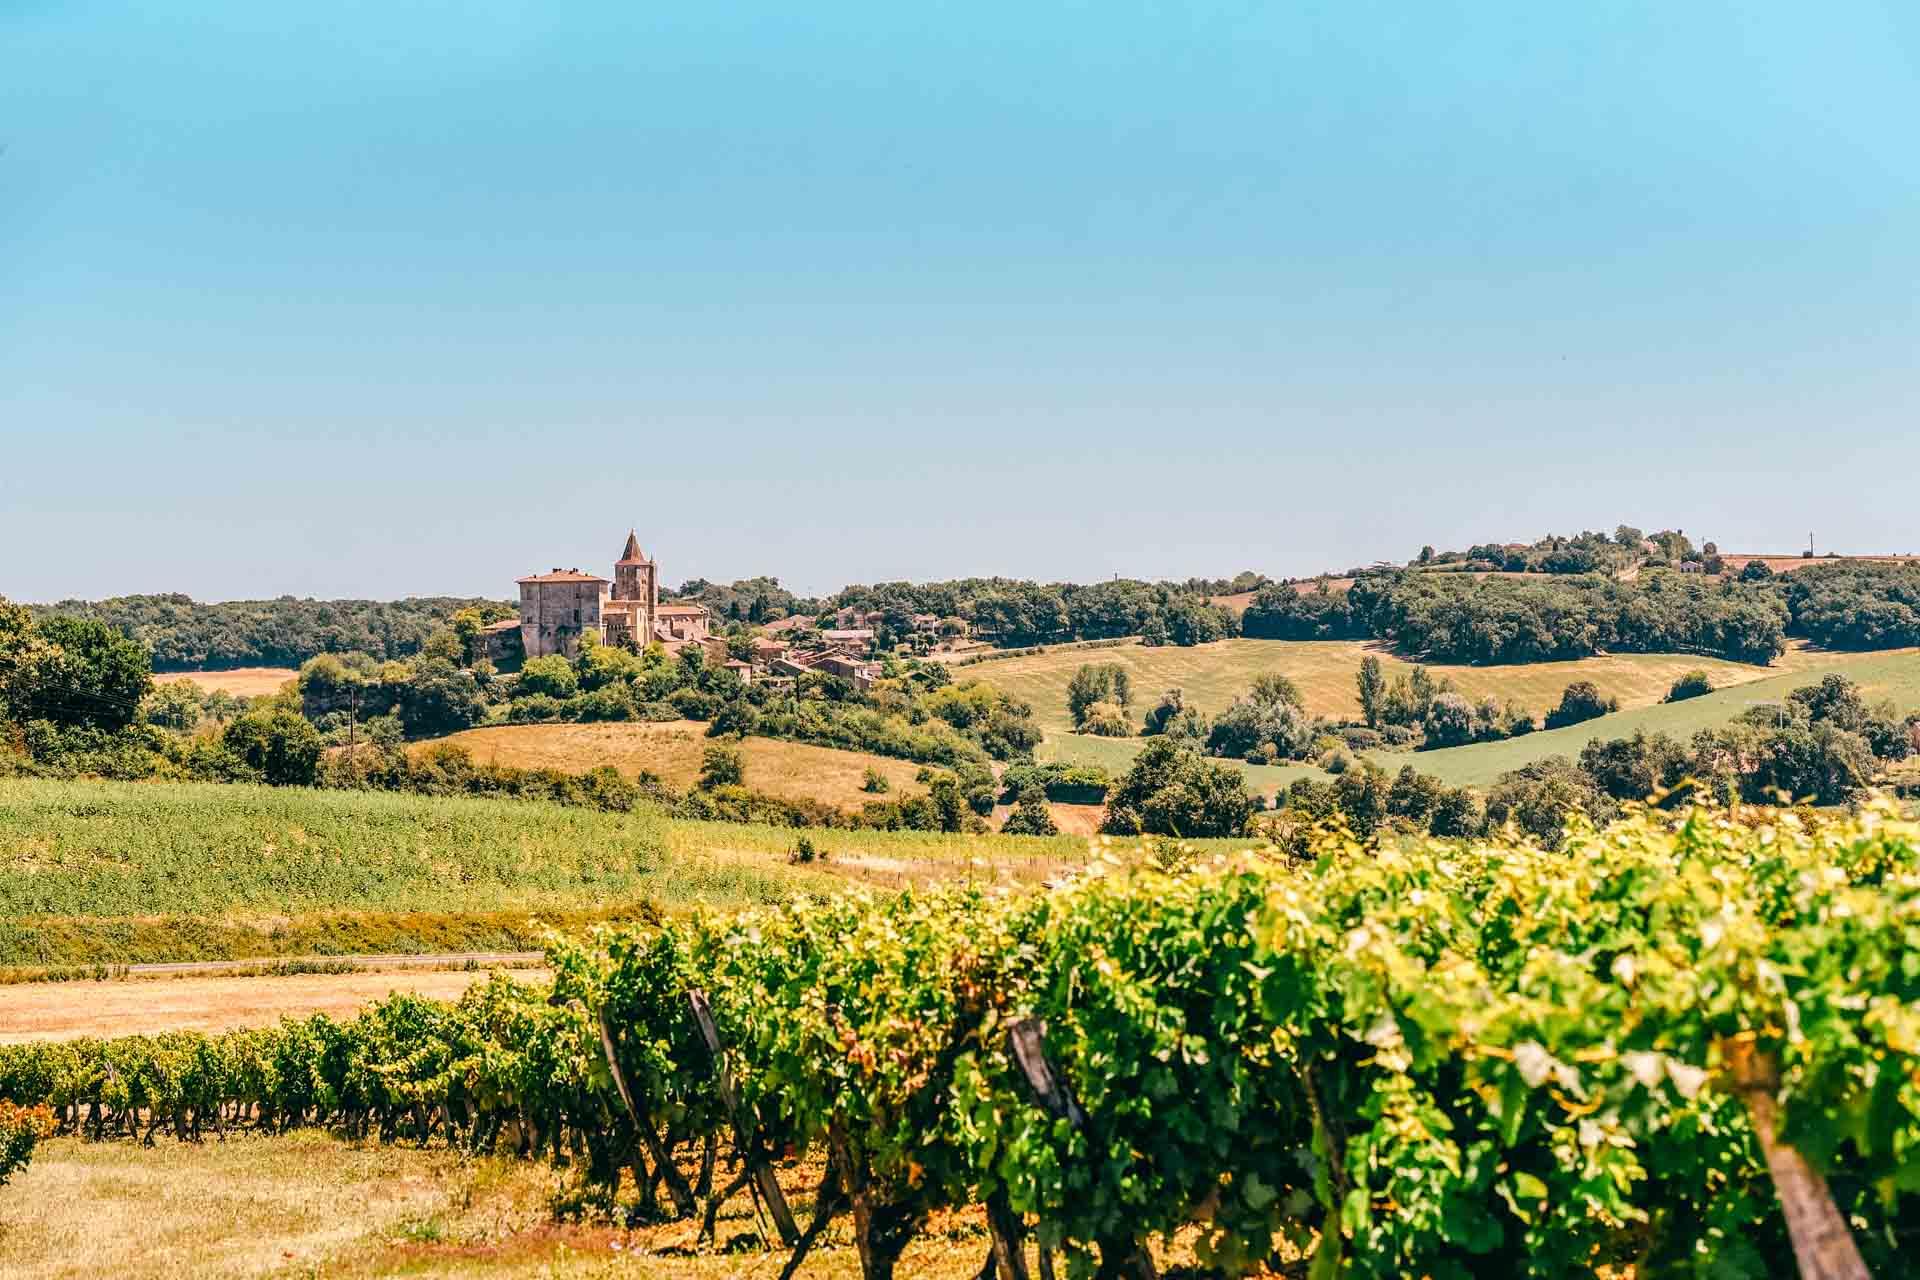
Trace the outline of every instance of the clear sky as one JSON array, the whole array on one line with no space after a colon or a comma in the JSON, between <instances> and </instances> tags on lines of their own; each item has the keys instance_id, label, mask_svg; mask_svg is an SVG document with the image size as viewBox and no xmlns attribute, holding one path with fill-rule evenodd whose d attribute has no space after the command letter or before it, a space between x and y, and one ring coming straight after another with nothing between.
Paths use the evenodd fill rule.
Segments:
<instances>
[{"instance_id":1,"label":"clear sky","mask_svg":"<svg viewBox=\"0 0 1920 1280\"><path fill-rule=\"evenodd\" d=\"M1502 0L646 4L515 0L0 0L0 592L23 600L179 589L203 598L508 592L515 575L573 563L605 570L632 525L670 582L771 573L806 591L886 578L998 573L1047 579L1308 572L1443 546L1592 527L1677 525L1730 549L1920 551L1920 14L1910 0Z\"/></svg>"}]
</instances>

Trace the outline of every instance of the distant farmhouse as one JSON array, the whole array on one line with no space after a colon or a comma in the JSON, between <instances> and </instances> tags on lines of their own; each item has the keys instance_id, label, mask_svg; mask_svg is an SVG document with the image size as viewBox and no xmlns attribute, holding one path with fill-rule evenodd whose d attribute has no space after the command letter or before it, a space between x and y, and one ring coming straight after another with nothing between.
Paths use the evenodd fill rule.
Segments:
<instances>
[{"instance_id":1,"label":"distant farmhouse","mask_svg":"<svg viewBox=\"0 0 1920 1280\"><path fill-rule=\"evenodd\" d=\"M673 652L689 643L704 644L709 638L711 619L708 607L697 603L659 603L658 566L642 550L631 530L619 560L614 564L612 580L575 569L555 568L549 572L520 578L518 629L526 657L576 654L583 635L590 633L603 643L642 647L657 641Z\"/></svg>"}]
</instances>

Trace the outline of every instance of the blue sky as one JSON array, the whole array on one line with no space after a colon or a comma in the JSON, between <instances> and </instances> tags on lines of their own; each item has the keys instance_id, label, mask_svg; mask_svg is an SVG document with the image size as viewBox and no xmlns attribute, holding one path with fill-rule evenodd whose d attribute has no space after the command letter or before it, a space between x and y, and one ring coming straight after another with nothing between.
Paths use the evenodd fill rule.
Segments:
<instances>
[{"instance_id":1,"label":"blue sky","mask_svg":"<svg viewBox=\"0 0 1920 1280\"><path fill-rule=\"evenodd\" d=\"M1308 3L612 4L6 0L0 12L0 593L26 599L180 589L202 597L506 593L513 576L558 564L605 566L633 525L669 580L771 573L804 590L893 577L1286 574L1575 527L1676 523L1729 549L1920 551L1920 10L1878 0Z\"/></svg>"}]
</instances>

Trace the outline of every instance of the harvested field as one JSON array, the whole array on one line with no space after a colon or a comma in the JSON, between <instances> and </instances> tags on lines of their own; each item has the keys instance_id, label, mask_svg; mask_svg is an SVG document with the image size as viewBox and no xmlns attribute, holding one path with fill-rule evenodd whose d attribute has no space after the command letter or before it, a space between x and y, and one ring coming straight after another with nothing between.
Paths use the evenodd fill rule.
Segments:
<instances>
[{"instance_id":1,"label":"harvested field","mask_svg":"<svg viewBox=\"0 0 1920 1280\"><path fill-rule=\"evenodd\" d=\"M216 671L172 672L155 674L156 684L184 681L195 685L204 692L222 691L238 697L255 697L275 694L289 681L298 677L298 671L288 668L255 667Z\"/></svg>"},{"instance_id":2,"label":"harvested field","mask_svg":"<svg viewBox=\"0 0 1920 1280\"><path fill-rule=\"evenodd\" d=\"M477 728L432 741L465 747L477 762L578 773L607 764L630 777L647 770L680 791L692 787L699 777L703 751L713 743L701 721L675 721L660 723L537 724ZM922 766L896 758L750 736L738 744L745 758L747 787L789 799L809 799L852 811L871 801L926 790L913 780ZM863 779L869 768L887 778L891 789L886 797L864 792Z\"/></svg>"},{"instance_id":3,"label":"harvested field","mask_svg":"<svg viewBox=\"0 0 1920 1280\"><path fill-rule=\"evenodd\" d=\"M0 1043L148 1034L178 1030L216 1031L275 1024L283 1016L301 1016L318 1012L346 1018L362 1005L398 991L451 1000L488 975L480 970L404 971L238 977L158 977L89 981L22 983L0 986ZM529 981L543 978L542 971L516 970L515 977Z\"/></svg>"},{"instance_id":4,"label":"harvested field","mask_svg":"<svg viewBox=\"0 0 1920 1280\"><path fill-rule=\"evenodd\" d=\"M1728 574L1737 574L1749 561L1762 561L1776 574L1788 573L1811 566L1841 563L1876 563L1895 564L1920 562L1920 556L1910 555L1823 556L1809 557L1798 554L1778 555L1767 553L1721 553Z\"/></svg>"}]
</instances>

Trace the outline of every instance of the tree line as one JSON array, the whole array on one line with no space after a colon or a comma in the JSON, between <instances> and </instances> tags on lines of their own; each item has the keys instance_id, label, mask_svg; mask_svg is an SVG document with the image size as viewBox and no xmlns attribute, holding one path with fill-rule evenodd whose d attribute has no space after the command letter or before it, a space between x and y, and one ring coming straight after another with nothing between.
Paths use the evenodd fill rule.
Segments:
<instances>
[{"instance_id":1,"label":"tree line","mask_svg":"<svg viewBox=\"0 0 1920 1280\"><path fill-rule=\"evenodd\" d=\"M204 692L185 681L155 686L148 651L103 620L69 615L46 616L0 601L0 772L127 779L160 778L523 797L620 811L647 802L682 816L803 826L861 825L886 829L981 830L999 795L992 762L1028 762L1041 737L1027 706L978 681L956 683L943 665L888 658L880 681L865 692L830 674L810 673L787 687L748 683L692 645L671 656L656 644L640 651L586 641L576 656L532 659L516 677L500 675L479 653L472 611L457 614L407 659L382 661L361 653L314 656L282 692L250 700ZM820 803L786 800L751 791L735 776L676 795L656 778L626 779L605 768L581 774L477 764L457 745L410 748L407 743L487 723L637 720L697 720L722 742L752 734L895 757L927 765L928 794L870 801L854 816Z\"/></svg>"},{"instance_id":2,"label":"tree line","mask_svg":"<svg viewBox=\"0 0 1920 1280\"><path fill-rule=\"evenodd\" d=\"M1693 652L1758 664L1771 663L1792 635L1833 648L1866 649L1920 645L1920 563L1822 562L1778 576L1756 561L1736 577L1719 580L1655 570L1628 582L1591 574L1531 579L1387 570L1361 577L1344 593L1322 588L1304 594L1283 586L1259 591L1241 620L1244 635L1276 639L1383 639L1408 654L1443 662L1494 664L1574 659L1605 652Z\"/></svg>"},{"instance_id":3,"label":"tree line","mask_svg":"<svg viewBox=\"0 0 1920 1280\"><path fill-rule=\"evenodd\" d=\"M124 596L95 601L70 600L32 607L38 617L73 616L101 621L145 647L155 671L220 670L251 666L294 667L320 653L361 652L381 660L405 658L421 651L428 638L463 610L477 611L483 622L515 615L512 604L475 598L419 597L395 601L298 599L287 595L273 600L200 602L182 594Z\"/></svg>"}]
</instances>

